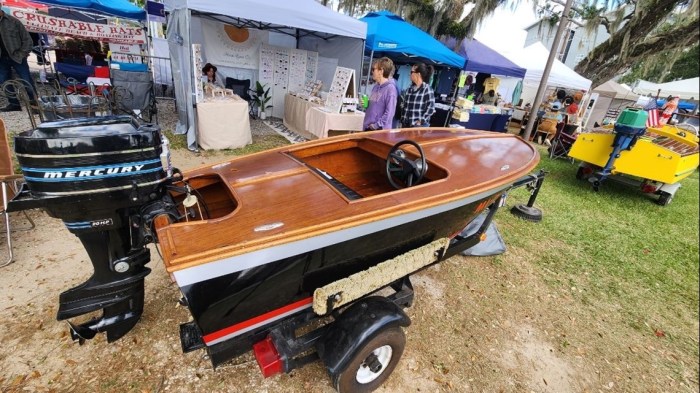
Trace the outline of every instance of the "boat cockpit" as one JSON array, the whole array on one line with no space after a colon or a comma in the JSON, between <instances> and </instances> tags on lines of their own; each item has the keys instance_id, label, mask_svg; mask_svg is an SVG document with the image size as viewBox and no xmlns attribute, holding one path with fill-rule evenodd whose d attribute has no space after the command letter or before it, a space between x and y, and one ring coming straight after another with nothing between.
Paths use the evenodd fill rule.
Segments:
<instances>
[{"instance_id":1,"label":"boat cockpit","mask_svg":"<svg viewBox=\"0 0 700 393\"><path fill-rule=\"evenodd\" d=\"M285 153L319 175L349 200L354 200L379 195L400 189L439 180L447 177L447 172L436 165L429 163L422 148L415 141L405 140L392 146L370 138L361 138L297 149L292 149Z\"/></svg>"},{"instance_id":2,"label":"boat cockpit","mask_svg":"<svg viewBox=\"0 0 700 393\"><path fill-rule=\"evenodd\" d=\"M420 145L413 141L405 140L398 143L393 146L370 138L358 138L300 148L291 148L281 153L314 173L338 193L349 201L360 200L396 191L404 188L433 182L447 177L447 171L434 163L429 161ZM204 173L188 179L187 183L179 182L180 192L170 192L176 204L183 207L181 212L186 220L214 219L223 217L231 213L238 207L239 203L226 181L218 173ZM185 214L185 208L189 213Z\"/></svg>"}]
</instances>

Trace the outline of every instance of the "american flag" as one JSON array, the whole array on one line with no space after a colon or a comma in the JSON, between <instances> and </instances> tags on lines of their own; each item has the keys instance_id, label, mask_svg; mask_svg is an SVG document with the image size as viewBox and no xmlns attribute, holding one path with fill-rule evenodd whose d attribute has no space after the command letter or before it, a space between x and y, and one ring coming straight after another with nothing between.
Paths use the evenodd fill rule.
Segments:
<instances>
[{"instance_id":1,"label":"american flag","mask_svg":"<svg viewBox=\"0 0 700 393\"><path fill-rule=\"evenodd\" d=\"M647 104L644 108L648 114L648 118L646 123L646 127L657 127L659 124L659 115L657 107L656 100L652 98Z\"/></svg>"},{"instance_id":2,"label":"american flag","mask_svg":"<svg viewBox=\"0 0 700 393\"><path fill-rule=\"evenodd\" d=\"M660 112L656 109L649 109L651 110L647 110L648 114L646 125L647 128L652 127L658 127L659 123L659 116L658 112Z\"/></svg>"}]
</instances>

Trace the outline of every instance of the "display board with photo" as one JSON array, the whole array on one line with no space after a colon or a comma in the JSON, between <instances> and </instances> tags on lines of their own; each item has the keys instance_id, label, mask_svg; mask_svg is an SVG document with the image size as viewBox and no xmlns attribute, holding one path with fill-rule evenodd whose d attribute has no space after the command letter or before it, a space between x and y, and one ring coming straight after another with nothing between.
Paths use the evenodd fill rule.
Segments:
<instances>
[{"instance_id":1,"label":"display board with photo","mask_svg":"<svg viewBox=\"0 0 700 393\"><path fill-rule=\"evenodd\" d=\"M291 49L290 55L288 91L292 93L300 92L303 88L306 82L307 64L307 51L298 49Z\"/></svg>"},{"instance_id":2,"label":"display board with photo","mask_svg":"<svg viewBox=\"0 0 700 393\"><path fill-rule=\"evenodd\" d=\"M202 53L201 44L192 44L192 64L194 72L195 100L196 103L201 103L204 99L204 87L202 81L201 75L201 71L203 67L202 60Z\"/></svg>"},{"instance_id":3,"label":"display board with photo","mask_svg":"<svg viewBox=\"0 0 700 393\"><path fill-rule=\"evenodd\" d=\"M354 69L342 67L336 67L336 69L325 104L326 111L333 113L339 113L343 104L344 98L355 98L355 92Z\"/></svg>"}]
</instances>

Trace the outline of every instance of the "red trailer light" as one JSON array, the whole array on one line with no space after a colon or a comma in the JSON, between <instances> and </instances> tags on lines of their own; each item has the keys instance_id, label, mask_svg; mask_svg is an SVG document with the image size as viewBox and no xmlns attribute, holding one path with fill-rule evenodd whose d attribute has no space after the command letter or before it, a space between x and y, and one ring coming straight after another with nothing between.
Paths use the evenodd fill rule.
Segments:
<instances>
[{"instance_id":1,"label":"red trailer light","mask_svg":"<svg viewBox=\"0 0 700 393\"><path fill-rule=\"evenodd\" d=\"M264 377L266 378L277 374L283 372L283 363L270 337L269 336L263 340L258 342L253 345L253 351L258 364Z\"/></svg>"},{"instance_id":2,"label":"red trailer light","mask_svg":"<svg viewBox=\"0 0 700 393\"><path fill-rule=\"evenodd\" d=\"M647 183L643 183L645 184L642 184L641 189L643 193L653 193L657 191L657 189L656 185Z\"/></svg>"}]
</instances>

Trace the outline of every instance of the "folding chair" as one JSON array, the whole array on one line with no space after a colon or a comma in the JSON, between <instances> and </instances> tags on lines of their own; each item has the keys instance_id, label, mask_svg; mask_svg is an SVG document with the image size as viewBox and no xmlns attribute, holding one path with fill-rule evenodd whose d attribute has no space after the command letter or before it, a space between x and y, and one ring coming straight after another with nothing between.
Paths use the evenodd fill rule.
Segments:
<instances>
[{"instance_id":1,"label":"folding chair","mask_svg":"<svg viewBox=\"0 0 700 393\"><path fill-rule=\"evenodd\" d=\"M560 158L568 159L571 163L574 163L574 159L568 156L569 151L577 138L576 133L577 133L578 125L574 124L563 124L560 128L559 126L554 137L551 141L551 146L548 148L549 152L549 157L553 159Z\"/></svg>"},{"instance_id":2,"label":"folding chair","mask_svg":"<svg viewBox=\"0 0 700 393\"><path fill-rule=\"evenodd\" d=\"M127 71L119 69L112 69L110 73L111 78L112 92L111 92L114 114L125 113L143 120L151 121L154 114L157 114L157 108L155 98L153 77L150 71Z\"/></svg>"},{"instance_id":3,"label":"folding chair","mask_svg":"<svg viewBox=\"0 0 700 393\"><path fill-rule=\"evenodd\" d=\"M4 121L0 117L0 181L2 189L2 205L0 208L0 214L2 214L5 227L5 231L7 239L8 258L0 267L4 267L12 263L14 259L12 250L11 229L10 217L7 211L7 206L8 200L12 199L19 190L20 185L23 181L23 176L15 174L10 147L8 142L6 130ZM20 230L29 230L34 228L35 224L26 211L21 211L30 223L30 228L23 228Z\"/></svg>"},{"instance_id":4,"label":"folding chair","mask_svg":"<svg viewBox=\"0 0 700 393\"><path fill-rule=\"evenodd\" d=\"M249 114L252 118L256 118L256 109L254 106L254 101L251 96L250 93L255 91L251 89L251 83L250 79L242 80L226 77L225 84L225 88L233 90L234 93L239 96L248 103L249 107Z\"/></svg>"},{"instance_id":5,"label":"folding chair","mask_svg":"<svg viewBox=\"0 0 700 393\"><path fill-rule=\"evenodd\" d=\"M68 64L56 62L54 65L59 83L65 90L67 94L81 94L90 95L89 87L86 82L86 79L94 74L94 67L92 66Z\"/></svg>"}]
</instances>

